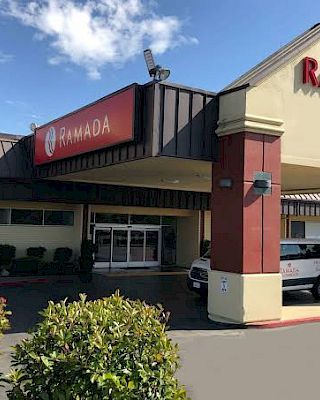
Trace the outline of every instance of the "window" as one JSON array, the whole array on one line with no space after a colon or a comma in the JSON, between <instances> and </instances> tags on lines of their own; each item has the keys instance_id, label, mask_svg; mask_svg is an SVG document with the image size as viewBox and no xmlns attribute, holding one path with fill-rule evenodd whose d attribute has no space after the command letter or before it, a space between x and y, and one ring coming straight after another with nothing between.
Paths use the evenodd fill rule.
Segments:
<instances>
[{"instance_id":1,"label":"window","mask_svg":"<svg viewBox=\"0 0 320 400\"><path fill-rule=\"evenodd\" d=\"M35 225L42 225L43 223L43 210L21 209L12 209L11 214L11 224L16 224Z\"/></svg>"},{"instance_id":2,"label":"window","mask_svg":"<svg viewBox=\"0 0 320 400\"><path fill-rule=\"evenodd\" d=\"M73 226L74 224L74 212L72 211L63 211L49 210L45 210L44 219L44 224L47 225L56 225Z\"/></svg>"},{"instance_id":3,"label":"window","mask_svg":"<svg viewBox=\"0 0 320 400\"><path fill-rule=\"evenodd\" d=\"M311 245L306 245L306 258L320 258L320 244L313 244Z\"/></svg>"},{"instance_id":4,"label":"window","mask_svg":"<svg viewBox=\"0 0 320 400\"><path fill-rule=\"evenodd\" d=\"M97 213L96 213L95 219L95 223L103 223L122 224L128 224L128 215L118 214Z\"/></svg>"},{"instance_id":5,"label":"window","mask_svg":"<svg viewBox=\"0 0 320 400\"><path fill-rule=\"evenodd\" d=\"M10 222L10 209L0 209L0 224L9 224Z\"/></svg>"},{"instance_id":6,"label":"window","mask_svg":"<svg viewBox=\"0 0 320 400\"><path fill-rule=\"evenodd\" d=\"M131 215L130 219L130 223L133 224L139 224L146 225L144 224L151 225L160 225L160 216L146 215L147 216L141 215Z\"/></svg>"},{"instance_id":7,"label":"window","mask_svg":"<svg viewBox=\"0 0 320 400\"><path fill-rule=\"evenodd\" d=\"M305 258L306 246L307 245L289 244L282 244L281 247L281 260L299 259L304 258Z\"/></svg>"},{"instance_id":8,"label":"window","mask_svg":"<svg viewBox=\"0 0 320 400\"><path fill-rule=\"evenodd\" d=\"M305 222L303 221L292 221L291 224L291 237L294 238L305 238Z\"/></svg>"}]
</instances>

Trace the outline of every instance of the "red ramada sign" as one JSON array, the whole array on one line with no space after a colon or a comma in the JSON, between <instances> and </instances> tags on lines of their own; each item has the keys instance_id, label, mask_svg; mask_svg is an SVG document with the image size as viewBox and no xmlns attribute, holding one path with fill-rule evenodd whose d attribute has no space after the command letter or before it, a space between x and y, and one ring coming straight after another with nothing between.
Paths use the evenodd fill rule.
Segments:
<instances>
[{"instance_id":1,"label":"red ramada sign","mask_svg":"<svg viewBox=\"0 0 320 400\"><path fill-rule=\"evenodd\" d=\"M134 134L135 86L132 86L127 89L109 96L69 114L41 127L36 129L35 138L35 164L39 165L107 147L133 140Z\"/></svg>"},{"instance_id":2,"label":"red ramada sign","mask_svg":"<svg viewBox=\"0 0 320 400\"><path fill-rule=\"evenodd\" d=\"M310 83L312 86L316 87L320 87L320 83L317 72L318 68L318 62L316 59L309 57L305 57L303 60L303 83L306 84Z\"/></svg>"}]
</instances>

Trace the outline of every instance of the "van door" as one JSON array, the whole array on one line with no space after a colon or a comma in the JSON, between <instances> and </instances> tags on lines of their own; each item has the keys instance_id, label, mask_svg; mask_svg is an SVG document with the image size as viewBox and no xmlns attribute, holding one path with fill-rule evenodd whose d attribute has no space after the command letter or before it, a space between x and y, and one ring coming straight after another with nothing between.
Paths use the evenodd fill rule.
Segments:
<instances>
[{"instance_id":1,"label":"van door","mask_svg":"<svg viewBox=\"0 0 320 400\"><path fill-rule=\"evenodd\" d=\"M320 274L320 244L307 244L289 243L287 244L281 244L281 252L280 271L282 275L283 283L283 291L293 290L311 289L316 281L317 278Z\"/></svg>"}]
</instances>

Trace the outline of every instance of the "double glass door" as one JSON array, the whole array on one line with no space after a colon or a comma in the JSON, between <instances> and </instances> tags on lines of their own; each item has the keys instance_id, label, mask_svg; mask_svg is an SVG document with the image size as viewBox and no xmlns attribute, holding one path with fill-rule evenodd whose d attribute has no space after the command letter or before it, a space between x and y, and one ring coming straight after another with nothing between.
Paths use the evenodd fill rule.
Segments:
<instances>
[{"instance_id":1,"label":"double glass door","mask_svg":"<svg viewBox=\"0 0 320 400\"><path fill-rule=\"evenodd\" d=\"M94 241L97 246L95 257L95 268L118 267L150 267L160 265L160 227L153 228L145 227L130 228L108 227L104 228L96 227L94 231Z\"/></svg>"}]
</instances>

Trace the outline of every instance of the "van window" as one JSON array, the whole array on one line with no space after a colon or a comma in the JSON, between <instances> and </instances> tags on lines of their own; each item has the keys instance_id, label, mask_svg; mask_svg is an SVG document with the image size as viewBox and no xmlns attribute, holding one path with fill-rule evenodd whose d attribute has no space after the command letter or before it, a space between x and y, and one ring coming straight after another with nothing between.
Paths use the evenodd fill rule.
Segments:
<instances>
[{"instance_id":1,"label":"van window","mask_svg":"<svg viewBox=\"0 0 320 400\"><path fill-rule=\"evenodd\" d=\"M320 244L315 244L311 245L307 245L306 248L306 258L320 258Z\"/></svg>"},{"instance_id":2,"label":"van window","mask_svg":"<svg viewBox=\"0 0 320 400\"><path fill-rule=\"evenodd\" d=\"M299 259L303 258L303 252L299 245L297 244L282 244L281 246L280 259L282 260L295 259Z\"/></svg>"},{"instance_id":3,"label":"van window","mask_svg":"<svg viewBox=\"0 0 320 400\"><path fill-rule=\"evenodd\" d=\"M296 244L292 243L294 244L281 244L280 251L281 249L280 255L280 259L282 260L305 259L316 258L320 258L320 244Z\"/></svg>"}]
</instances>

